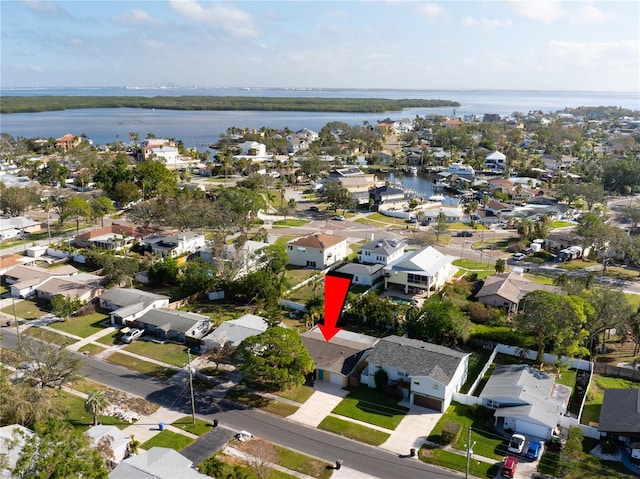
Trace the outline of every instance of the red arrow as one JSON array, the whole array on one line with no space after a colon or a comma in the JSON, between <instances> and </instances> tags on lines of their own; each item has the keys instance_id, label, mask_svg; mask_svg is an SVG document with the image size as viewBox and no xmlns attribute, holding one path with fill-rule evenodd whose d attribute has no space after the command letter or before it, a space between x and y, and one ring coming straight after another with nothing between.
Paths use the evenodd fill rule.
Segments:
<instances>
[{"instance_id":1,"label":"red arrow","mask_svg":"<svg viewBox=\"0 0 640 479\"><path fill-rule=\"evenodd\" d=\"M325 277L324 319L320 322L319 327L326 341L330 341L332 337L341 330L337 325L340 314L343 308L347 293L354 275L334 272L329 272Z\"/></svg>"}]
</instances>

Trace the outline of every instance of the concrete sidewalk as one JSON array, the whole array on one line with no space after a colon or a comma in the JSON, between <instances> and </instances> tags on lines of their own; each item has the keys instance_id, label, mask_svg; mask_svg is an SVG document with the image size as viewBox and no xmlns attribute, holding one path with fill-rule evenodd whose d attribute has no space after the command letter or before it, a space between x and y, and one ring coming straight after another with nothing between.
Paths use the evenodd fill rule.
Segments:
<instances>
[{"instance_id":1,"label":"concrete sidewalk","mask_svg":"<svg viewBox=\"0 0 640 479\"><path fill-rule=\"evenodd\" d=\"M139 421L123 430L123 433L133 437L142 444L161 432L159 425L162 423L164 424L164 429L172 431L192 438L197 440L197 436L188 432L170 425L175 421L185 416L185 414L162 407L150 415L141 417Z\"/></svg>"},{"instance_id":2,"label":"concrete sidewalk","mask_svg":"<svg viewBox=\"0 0 640 479\"><path fill-rule=\"evenodd\" d=\"M411 409L392 433L388 440L379 447L398 454L409 454L411 448L419 449L425 443L434 426L442 416L441 412L417 406L411 406L405 400L399 404Z\"/></svg>"},{"instance_id":3,"label":"concrete sidewalk","mask_svg":"<svg viewBox=\"0 0 640 479\"><path fill-rule=\"evenodd\" d=\"M320 382L315 382L314 387L315 391L311 396L295 413L287 418L291 420L308 426L315 427L327 416L331 414L331 412L342 400L349 392L336 385Z\"/></svg>"}]
</instances>

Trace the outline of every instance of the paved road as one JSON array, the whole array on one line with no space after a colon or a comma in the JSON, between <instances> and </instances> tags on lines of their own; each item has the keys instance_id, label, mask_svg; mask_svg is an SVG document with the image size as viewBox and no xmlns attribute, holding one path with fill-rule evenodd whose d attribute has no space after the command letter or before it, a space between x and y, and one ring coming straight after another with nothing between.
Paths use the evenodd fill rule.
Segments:
<instances>
[{"instance_id":1,"label":"paved road","mask_svg":"<svg viewBox=\"0 0 640 479\"><path fill-rule=\"evenodd\" d=\"M418 477L427 479L460 478L462 474L439 469L425 464L414 458L403 458L374 447L311 428L256 410L242 407L230 401L211 398L206 393L196 392L195 398L197 415L208 422L217 419L222 427L236 431L248 430L256 436L329 462L342 459L345 466L381 478L414 478ZM191 413L189 397L186 379L176 384L169 381L160 381L115 365L77 354L85 363L84 376L95 381L146 399L161 405L187 414ZM5 327L2 331L2 348L15 348L17 344L16 332Z\"/></svg>"}]
</instances>

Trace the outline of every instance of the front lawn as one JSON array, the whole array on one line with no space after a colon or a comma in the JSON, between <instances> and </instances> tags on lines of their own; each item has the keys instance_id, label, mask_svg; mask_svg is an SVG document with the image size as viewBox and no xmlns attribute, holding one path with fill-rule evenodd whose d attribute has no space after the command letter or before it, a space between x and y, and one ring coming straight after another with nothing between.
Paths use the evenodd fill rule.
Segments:
<instances>
[{"instance_id":1,"label":"front lawn","mask_svg":"<svg viewBox=\"0 0 640 479\"><path fill-rule=\"evenodd\" d=\"M280 446L275 446L278 457L277 463L285 468L296 471L311 477L322 479L329 479L332 475L332 470L327 468L328 464L324 462L289 449L284 448Z\"/></svg>"},{"instance_id":2,"label":"front lawn","mask_svg":"<svg viewBox=\"0 0 640 479\"><path fill-rule=\"evenodd\" d=\"M119 352L115 352L107 357L106 361L138 372L152 376L161 380L165 380L174 375L177 371L172 369L163 367L150 362L144 361L139 359Z\"/></svg>"},{"instance_id":3,"label":"front lawn","mask_svg":"<svg viewBox=\"0 0 640 479\"><path fill-rule=\"evenodd\" d=\"M318 424L318 429L325 430L357 441L376 446L380 446L389 439L390 434L363 426L352 422L339 419L331 416L327 416Z\"/></svg>"},{"instance_id":4,"label":"front lawn","mask_svg":"<svg viewBox=\"0 0 640 479\"><path fill-rule=\"evenodd\" d=\"M143 449L147 451L153 447L161 447L170 448L179 451L191 444L194 440L193 438L171 431L165 429L154 436L139 447Z\"/></svg>"},{"instance_id":5,"label":"front lawn","mask_svg":"<svg viewBox=\"0 0 640 479\"><path fill-rule=\"evenodd\" d=\"M274 400L258 394L248 391L240 386L236 386L228 391L225 398L238 403L265 411L282 417L286 417L294 413L299 409L296 406L286 403Z\"/></svg>"},{"instance_id":6,"label":"front lawn","mask_svg":"<svg viewBox=\"0 0 640 479\"><path fill-rule=\"evenodd\" d=\"M88 343L78 349L79 352L84 353L87 355L92 356L96 355L104 351L106 348L103 347L96 344L90 343Z\"/></svg>"},{"instance_id":7,"label":"front lawn","mask_svg":"<svg viewBox=\"0 0 640 479\"><path fill-rule=\"evenodd\" d=\"M49 325L51 328L72 334L84 338L88 337L105 329L101 324L105 320L110 316L97 312L79 317L71 317L65 321L56 322Z\"/></svg>"},{"instance_id":8,"label":"front lawn","mask_svg":"<svg viewBox=\"0 0 640 479\"><path fill-rule=\"evenodd\" d=\"M438 444L442 443L442 433L444 425L448 422L458 423L462 425L462 432L456 444L452 444L452 447L464 451L467 443L467 429L471 426L471 441L476 443L474 448L474 452L482 456L500 461L506 455L507 451L508 440L499 436L495 428L494 424L493 412L479 407L479 414L472 418L472 408L458 403L452 403L451 405L436 424L428 438L429 441Z\"/></svg>"},{"instance_id":9,"label":"front lawn","mask_svg":"<svg viewBox=\"0 0 640 479\"><path fill-rule=\"evenodd\" d=\"M30 327L20 334L22 334L47 342L55 344L62 347L66 347L77 342L79 340L70 337L59 334L49 330L37 327Z\"/></svg>"},{"instance_id":10,"label":"front lawn","mask_svg":"<svg viewBox=\"0 0 640 479\"><path fill-rule=\"evenodd\" d=\"M203 420L198 418L195 419L195 423L194 425L192 416L185 416L170 424L173 426L182 430L186 431L195 435L200 436L210 431L212 426L209 422Z\"/></svg>"},{"instance_id":11,"label":"front lawn","mask_svg":"<svg viewBox=\"0 0 640 479\"><path fill-rule=\"evenodd\" d=\"M142 340L138 340L122 348L129 352L133 353L181 368L187 364L188 359L185 345L170 343L159 344L151 341Z\"/></svg>"},{"instance_id":12,"label":"front lawn","mask_svg":"<svg viewBox=\"0 0 640 479\"><path fill-rule=\"evenodd\" d=\"M288 218L288 219L276 221L273 224L274 227L281 227L285 228L292 227L299 227L309 223L311 222L308 220L292 218Z\"/></svg>"},{"instance_id":13,"label":"front lawn","mask_svg":"<svg viewBox=\"0 0 640 479\"><path fill-rule=\"evenodd\" d=\"M275 395L297 402L301 404L305 403L311 396L315 391L312 387L304 385L300 386L295 386L285 391L278 391L274 392Z\"/></svg>"},{"instance_id":14,"label":"front lawn","mask_svg":"<svg viewBox=\"0 0 640 479\"><path fill-rule=\"evenodd\" d=\"M7 306L0 311L11 316L14 316L14 304L15 306L15 315L19 318L27 320L37 319L46 314L50 313L51 309L51 305L40 302L29 300L20 300L16 301L14 300L12 305Z\"/></svg>"},{"instance_id":15,"label":"front lawn","mask_svg":"<svg viewBox=\"0 0 640 479\"><path fill-rule=\"evenodd\" d=\"M63 418L74 427L84 431L93 425L93 415L85 411L84 407L85 399L67 392L59 390L51 391L55 396L55 402L63 407L66 412ZM130 423L121 420L114 416L108 416L100 415L99 422L104 425L114 425L121 429L128 427Z\"/></svg>"},{"instance_id":16,"label":"front lawn","mask_svg":"<svg viewBox=\"0 0 640 479\"><path fill-rule=\"evenodd\" d=\"M398 405L394 399L386 397L376 389L365 386L360 386L350 391L349 395L345 398L333 409L333 413L372 424L392 430L396 428L409 410L406 408Z\"/></svg>"}]
</instances>

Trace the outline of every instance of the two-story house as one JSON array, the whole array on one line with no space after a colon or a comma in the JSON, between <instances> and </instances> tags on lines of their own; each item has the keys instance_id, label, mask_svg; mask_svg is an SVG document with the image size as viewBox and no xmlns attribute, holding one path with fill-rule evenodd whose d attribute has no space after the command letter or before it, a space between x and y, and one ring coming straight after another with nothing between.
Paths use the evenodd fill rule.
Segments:
<instances>
[{"instance_id":1,"label":"two-story house","mask_svg":"<svg viewBox=\"0 0 640 479\"><path fill-rule=\"evenodd\" d=\"M289 258L289 264L317 269L323 269L343 260L347 257L347 238L343 237L319 233L315 233L288 242L286 250Z\"/></svg>"},{"instance_id":2,"label":"two-story house","mask_svg":"<svg viewBox=\"0 0 640 479\"><path fill-rule=\"evenodd\" d=\"M405 251L406 243L395 239L388 239L384 238L377 240L372 239L372 240L361 247L361 250L358 254L358 260L360 263L371 264L378 264L387 265L401 257Z\"/></svg>"},{"instance_id":3,"label":"two-story house","mask_svg":"<svg viewBox=\"0 0 640 479\"><path fill-rule=\"evenodd\" d=\"M192 231L186 231L170 235L155 235L147 237L143 240L143 244L147 247L151 249L152 253L165 257L177 257L185 253L193 253L205 246L206 238L204 234Z\"/></svg>"},{"instance_id":4,"label":"two-story house","mask_svg":"<svg viewBox=\"0 0 640 479\"><path fill-rule=\"evenodd\" d=\"M445 283L451 281L457 269L453 264L454 257L442 253L430 246L423 249L409 252L384 267L385 273L385 289L394 286L400 287L406 295L423 291L436 291L443 287Z\"/></svg>"}]
</instances>

